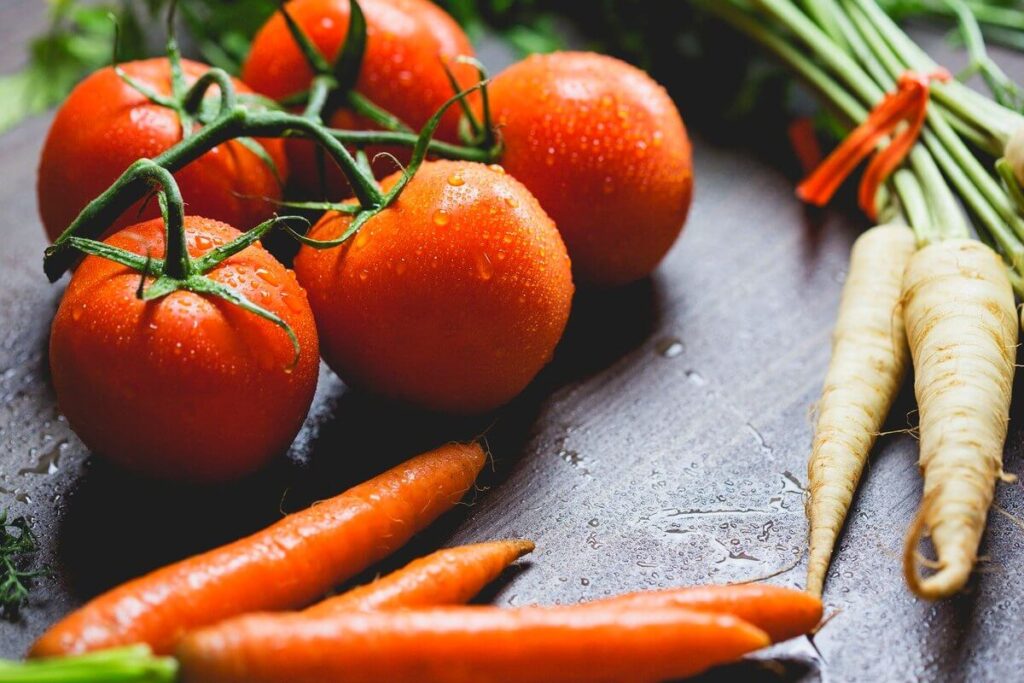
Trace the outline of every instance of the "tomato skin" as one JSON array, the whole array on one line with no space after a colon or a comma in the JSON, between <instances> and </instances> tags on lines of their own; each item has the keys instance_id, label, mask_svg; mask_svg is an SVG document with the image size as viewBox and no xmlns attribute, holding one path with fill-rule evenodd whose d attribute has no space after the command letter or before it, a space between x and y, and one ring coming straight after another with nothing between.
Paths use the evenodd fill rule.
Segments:
<instances>
[{"instance_id":1,"label":"tomato skin","mask_svg":"<svg viewBox=\"0 0 1024 683\"><path fill-rule=\"evenodd\" d=\"M76 87L58 111L46 139L38 171L37 196L42 221L50 239L55 240L89 202L104 191L138 158L153 158L182 140L180 122L174 111L152 103L108 67L94 72ZM190 214L203 215L248 229L273 215L276 206L261 198L281 199L281 187L265 163L241 144L232 140L213 149L174 174ZM170 68L166 57L125 63L120 66L129 75L161 94L170 94ZM160 214L156 201L151 201L140 215L141 201L127 209L113 227L117 229ZM287 178L287 161L282 140L261 140L283 180ZM184 59L183 69L190 83L210 68L205 65ZM238 92L252 91L235 79Z\"/></svg>"},{"instance_id":2,"label":"tomato skin","mask_svg":"<svg viewBox=\"0 0 1024 683\"><path fill-rule=\"evenodd\" d=\"M474 52L467 36L452 18L428 0L366 0L360 3L367 20L367 45L356 90L418 131L453 93L441 64L461 55L472 56ZM276 100L306 90L312 80L312 72L290 34L281 14L277 12L257 33L242 73L244 81L258 92ZM289 12L327 59L333 61L344 43L350 15L348 0L293 0L287 4ZM320 185L312 144L299 140L289 140L286 147L293 170L295 184L307 193L319 195ZM344 110L339 110L327 118L333 128L364 129L376 128L371 123ZM327 159L328 194L333 198L350 195L344 175ZM460 113L455 106L443 118L436 135L438 139L456 143ZM477 82L475 71L470 65L450 64L460 85L467 87ZM381 151L392 153L404 163L409 159L407 150L391 148L372 148L367 151L372 158ZM395 171L394 161L382 160L374 166L380 176Z\"/></svg>"},{"instance_id":3,"label":"tomato skin","mask_svg":"<svg viewBox=\"0 0 1024 683\"><path fill-rule=\"evenodd\" d=\"M501 72L492 82L489 89L495 125L506 147L500 163L533 193L557 225L569 249L578 283L601 286L621 285L647 276L665 256L682 230L691 201L693 181L691 147L682 119L668 94L644 72L615 58L591 53L565 52L530 57Z\"/></svg>"},{"instance_id":4,"label":"tomato skin","mask_svg":"<svg viewBox=\"0 0 1024 683\"><path fill-rule=\"evenodd\" d=\"M285 332L268 321L217 298L179 291L149 303L135 298L141 275L127 267L89 255L75 271L52 324L49 360L59 407L88 448L130 470L150 476L197 482L223 481L249 473L286 450L302 424L312 400L318 376L318 345L315 323L304 292L292 274L256 244L215 267L208 275L278 315L292 326L300 342L299 360L293 368L294 349ZM136 253L162 257L164 250L163 224L159 219L127 227L105 241ZM197 256L236 237L240 233L225 224L203 218L186 217L190 255Z\"/></svg>"},{"instance_id":5,"label":"tomato skin","mask_svg":"<svg viewBox=\"0 0 1024 683\"><path fill-rule=\"evenodd\" d=\"M343 380L430 410L467 414L484 412L505 403L521 392L551 357L565 327L573 294L570 261L556 228L529 192L517 181L499 169L467 162L440 161L425 163L393 206L368 221L355 238L339 248L317 250L304 245L294 263L299 280L308 291L320 333L324 358ZM329 212L310 232L317 239L336 237L350 222L349 216ZM397 180L397 174L384 181L385 188Z\"/></svg>"}]
</instances>

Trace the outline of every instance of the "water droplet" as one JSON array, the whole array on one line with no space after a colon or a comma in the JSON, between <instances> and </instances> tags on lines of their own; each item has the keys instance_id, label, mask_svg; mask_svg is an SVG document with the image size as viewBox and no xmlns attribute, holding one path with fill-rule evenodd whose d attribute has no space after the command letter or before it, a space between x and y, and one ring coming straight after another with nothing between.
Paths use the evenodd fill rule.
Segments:
<instances>
[{"instance_id":1,"label":"water droplet","mask_svg":"<svg viewBox=\"0 0 1024 683\"><path fill-rule=\"evenodd\" d=\"M582 577L581 580L581 585L584 586L588 586L590 585L590 581L587 577Z\"/></svg>"},{"instance_id":2,"label":"water droplet","mask_svg":"<svg viewBox=\"0 0 1024 683\"><path fill-rule=\"evenodd\" d=\"M685 345L677 338L672 337L659 340L656 344L656 349L659 354L666 358L675 358L682 354L685 350Z\"/></svg>"},{"instance_id":3,"label":"water droplet","mask_svg":"<svg viewBox=\"0 0 1024 683\"><path fill-rule=\"evenodd\" d=\"M452 173L448 178L448 184L456 187L461 186L466 182L460 172Z\"/></svg>"},{"instance_id":4,"label":"water droplet","mask_svg":"<svg viewBox=\"0 0 1024 683\"><path fill-rule=\"evenodd\" d=\"M698 386L702 386L706 384L706 380L698 371L690 370L686 372L687 380L691 383Z\"/></svg>"},{"instance_id":5,"label":"water droplet","mask_svg":"<svg viewBox=\"0 0 1024 683\"><path fill-rule=\"evenodd\" d=\"M258 277L268 284L275 287L280 284L280 279L278 275L265 268L258 268L255 272Z\"/></svg>"},{"instance_id":6,"label":"water droplet","mask_svg":"<svg viewBox=\"0 0 1024 683\"><path fill-rule=\"evenodd\" d=\"M369 278L369 273L367 269L362 269L359 273L358 277L361 281L365 281Z\"/></svg>"},{"instance_id":7,"label":"water droplet","mask_svg":"<svg viewBox=\"0 0 1024 683\"><path fill-rule=\"evenodd\" d=\"M490 164L487 168L496 173L503 175L506 173L505 169L499 164Z\"/></svg>"},{"instance_id":8,"label":"water droplet","mask_svg":"<svg viewBox=\"0 0 1024 683\"><path fill-rule=\"evenodd\" d=\"M595 527L599 526L599 520L596 518L592 518L588 523L590 527Z\"/></svg>"},{"instance_id":9,"label":"water droplet","mask_svg":"<svg viewBox=\"0 0 1024 683\"><path fill-rule=\"evenodd\" d=\"M298 297L289 294L285 292L281 292L281 299L292 312L298 313L302 311L303 307Z\"/></svg>"},{"instance_id":10,"label":"water droplet","mask_svg":"<svg viewBox=\"0 0 1024 683\"><path fill-rule=\"evenodd\" d=\"M484 281L489 281L493 276L493 266L489 256L486 252L480 251L476 257L476 270L479 278Z\"/></svg>"},{"instance_id":11,"label":"water droplet","mask_svg":"<svg viewBox=\"0 0 1024 683\"><path fill-rule=\"evenodd\" d=\"M517 199L513 197L508 197L504 197L504 203L511 208L517 208L519 204Z\"/></svg>"},{"instance_id":12,"label":"water droplet","mask_svg":"<svg viewBox=\"0 0 1024 683\"><path fill-rule=\"evenodd\" d=\"M449 214L443 210L439 210L435 211L432 217L434 223L439 226L443 226L448 224L450 220Z\"/></svg>"},{"instance_id":13,"label":"water droplet","mask_svg":"<svg viewBox=\"0 0 1024 683\"><path fill-rule=\"evenodd\" d=\"M212 240L208 237L204 235L197 235L194 241L196 248L202 251L206 251L210 249L213 245Z\"/></svg>"},{"instance_id":14,"label":"water droplet","mask_svg":"<svg viewBox=\"0 0 1024 683\"><path fill-rule=\"evenodd\" d=\"M369 238L367 233L361 230L357 234L353 242L353 249L360 249L365 246Z\"/></svg>"},{"instance_id":15,"label":"water droplet","mask_svg":"<svg viewBox=\"0 0 1024 683\"><path fill-rule=\"evenodd\" d=\"M180 342L176 342L174 350L174 354L177 355L181 355L182 351L182 343Z\"/></svg>"},{"instance_id":16,"label":"water droplet","mask_svg":"<svg viewBox=\"0 0 1024 683\"><path fill-rule=\"evenodd\" d=\"M661 130L654 132L652 138L652 144L656 147L662 145L664 135Z\"/></svg>"},{"instance_id":17,"label":"water droplet","mask_svg":"<svg viewBox=\"0 0 1024 683\"><path fill-rule=\"evenodd\" d=\"M86 305L84 304L72 310L72 317L73 321L79 321L84 313Z\"/></svg>"}]
</instances>

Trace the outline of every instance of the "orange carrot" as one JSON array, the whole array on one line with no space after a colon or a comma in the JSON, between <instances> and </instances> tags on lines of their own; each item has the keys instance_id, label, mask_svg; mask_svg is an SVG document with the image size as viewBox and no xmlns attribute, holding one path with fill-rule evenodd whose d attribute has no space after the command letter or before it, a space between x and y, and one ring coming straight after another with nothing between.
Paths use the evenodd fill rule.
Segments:
<instances>
[{"instance_id":1,"label":"orange carrot","mask_svg":"<svg viewBox=\"0 0 1024 683\"><path fill-rule=\"evenodd\" d=\"M318 618L296 615L257 614L245 616L187 634L177 648L182 683L382 683L622 683L649 683L693 675L719 663L731 661L770 642L766 633L734 617L672 608L628 610L572 607L554 608L455 607L339 614Z\"/></svg>"},{"instance_id":2,"label":"orange carrot","mask_svg":"<svg viewBox=\"0 0 1024 683\"><path fill-rule=\"evenodd\" d=\"M70 654L145 642L158 654L168 653L186 631L251 611L301 608L326 593L329 589L394 551L453 505L466 493L486 460L480 445L452 445L422 454L342 494L287 517L252 536L174 564L127 583L96 598L55 625L36 642L29 655L35 657Z\"/></svg>"},{"instance_id":3,"label":"orange carrot","mask_svg":"<svg viewBox=\"0 0 1024 683\"><path fill-rule=\"evenodd\" d=\"M526 540L501 540L444 549L413 561L401 569L374 581L318 603L303 611L306 616L323 616L357 610L371 610L465 604L498 576L508 565L534 549L534 543Z\"/></svg>"},{"instance_id":4,"label":"orange carrot","mask_svg":"<svg viewBox=\"0 0 1024 683\"><path fill-rule=\"evenodd\" d=\"M795 589L761 584L700 586L634 593L596 601L586 604L601 608L613 606L632 609L650 609L674 607L705 612L728 614L748 622L768 633L773 642L779 642L808 633L820 622L822 615L822 602L815 596Z\"/></svg>"}]
</instances>

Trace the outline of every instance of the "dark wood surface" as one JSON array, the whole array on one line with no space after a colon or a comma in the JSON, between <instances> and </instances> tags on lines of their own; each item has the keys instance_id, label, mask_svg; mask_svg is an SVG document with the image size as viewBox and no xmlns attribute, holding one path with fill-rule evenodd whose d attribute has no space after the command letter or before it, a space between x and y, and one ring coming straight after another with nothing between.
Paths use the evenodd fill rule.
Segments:
<instances>
[{"instance_id":1,"label":"dark wood surface","mask_svg":"<svg viewBox=\"0 0 1024 683\"><path fill-rule=\"evenodd\" d=\"M456 421L418 414L351 392L325 369L310 417L287 458L246 482L207 490L182 488L130 478L90 456L60 416L47 376L47 329L65 283L48 286L40 266L44 240L35 205L34 168L50 117L39 117L0 137L0 506L31 516L43 542L40 560L57 569L53 578L42 581L19 621L0 621L0 656L17 657L52 621L105 588L160 564L238 537L438 442L487 432L495 463L470 505L462 506L385 565L392 566L439 545L509 536L533 537L539 549L482 598L500 605L577 601L639 588L758 579L799 587L805 567L804 483L812 404L816 400L828 358L829 337L851 243L864 224L859 218L807 213L792 196L792 162L710 142L695 130L697 194L685 234L654 277L622 290L578 297L568 333L553 363L522 398L491 417ZM1024 531L1009 515L1024 515L1020 485L1001 485L981 552L986 556L965 594L937 605L916 600L905 588L899 564L903 538L920 496L916 441L905 432L882 436L849 519L827 586L828 623L813 640L796 639L758 655L760 662L719 669L709 680L950 681L1019 681L1024 655L1018 643L1024 630L1024 582L1018 581ZM22 41L42 24L42 2L22 0L0 4L0 74L20 64ZM1021 471L1022 436L1016 408L1005 459L1008 472ZM913 398L905 391L891 418L891 430L904 430L912 420Z\"/></svg>"}]
</instances>

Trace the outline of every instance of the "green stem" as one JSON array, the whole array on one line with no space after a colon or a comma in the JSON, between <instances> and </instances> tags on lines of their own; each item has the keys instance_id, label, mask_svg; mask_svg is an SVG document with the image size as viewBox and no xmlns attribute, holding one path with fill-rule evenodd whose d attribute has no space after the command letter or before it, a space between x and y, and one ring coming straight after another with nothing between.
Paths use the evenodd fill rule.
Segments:
<instances>
[{"instance_id":1,"label":"green stem","mask_svg":"<svg viewBox=\"0 0 1024 683\"><path fill-rule=\"evenodd\" d=\"M223 115L234 109L237 104L237 97L233 82L227 72L218 68L212 68L200 77L185 94L182 99L182 108L190 114L197 114L200 110L203 101L210 87L216 85L220 93L220 102L218 116Z\"/></svg>"},{"instance_id":2,"label":"green stem","mask_svg":"<svg viewBox=\"0 0 1024 683\"><path fill-rule=\"evenodd\" d=\"M894 173L893 182L908 222L914 231L920 244L925 242L932 228L932 222L929 207L921 187L913 173L906 169L900 169Z\"/></svg>"},{"instance_id":3,"label":"green stem","mask_svg":"<svg viewBox=\"0 0 1024 683\"><path fill-rule=\"evenodd\" d=\"M375 104L357 91L351 90L346 93L346 102L353 112L371 121L385 130L394 131L413 132L411 128L394 115Z\"/></svg>"},{"instance_id":4,"label":"green stem","mask_svg":"<svg viewBox=\"0 0 1024 683\"><path fill-rule=\"evenodd\" d=\"M306 107L302 116L319 120L323 117L323 111L329 96L336 83L332 75L318 75L313 78L309 92Z\"/></svg>"},{"instance_id":5,"label":"green stem","mask_svg":"<svg viewBox=\"0 0 1024 683\"><path fill-rule=\"evenodd\" d=\"M370 131L340 130L334 129L329 132L333 137L343 144L351 146L366 146L370 145L414 147L418 139L417 134L394 131ZM429 151L445 158L478 162L483 163L495 163L500 157L500 148L494 147L487 149L457 145L436 140L432 140L429 145Z\"/></svg>"},{"instance_id":6,"label":"green stem","mask_svg":"<svg viewBox=\"0 0 1024 683\"><path fill-rule=\"evenodd\" d=\"M140 645L100 651L81 655L18 662L0 661L0 683L95 683L99 681L106 683L173 683L177 678L178 664L171 657L155 657L147 646Z\"/></svg>"}]
</instances>

